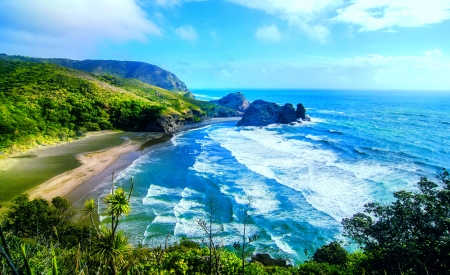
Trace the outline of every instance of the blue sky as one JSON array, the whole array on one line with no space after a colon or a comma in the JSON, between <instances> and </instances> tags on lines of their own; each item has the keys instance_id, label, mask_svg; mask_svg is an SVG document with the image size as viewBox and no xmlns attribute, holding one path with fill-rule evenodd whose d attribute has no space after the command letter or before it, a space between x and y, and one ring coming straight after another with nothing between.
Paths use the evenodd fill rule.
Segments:
<instances>
[{"instance_id":1,"label":"blue sky","mask_svg":"<svg viewBox=\"0 0 450 275\"><path fill-rule=\"evenodd\" d=\"M287 88L318 89L359 89L450 90L450 0L202 0L2 0L0 4L0 53L42 57L64 57L74 59L106 59L142 61L157 65L174 73L191 89L208 88Z\"/></svg>"}]
</instances>

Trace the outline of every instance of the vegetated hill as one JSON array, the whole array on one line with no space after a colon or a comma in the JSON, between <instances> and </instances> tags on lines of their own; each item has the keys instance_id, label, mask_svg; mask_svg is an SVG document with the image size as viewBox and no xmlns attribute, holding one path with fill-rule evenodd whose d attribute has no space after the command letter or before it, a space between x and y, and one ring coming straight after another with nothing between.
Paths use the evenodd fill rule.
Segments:
<instances>
[{"instance_id":1,"label":"vegetated hill","mask_svg":"<svg viewBox=\"0 0 450 275\"><path fill-rule=\"evenodd\" d=\"M130 61L102 60L84 60L80 61L62 58L39 58L20 56L9 56L5 54L0 54L0 60L17 60L29 62L38 62L51 63L78 70L81 70L98 75L112 75L124 78L133 78L152 85L171 91L180 93L187 97L191 97L194 98L193 94L188 90L185 84L172 73L161 68L144 62Z\"/></svg>"},{"instance_id":2,"label":"vegetated hill","mask_svg":"<svg viewBox=\"0 0 450 275\"><path fill-rule=\"evenodd\" d=\"M20 151L44 143L48 143L75 138L82 136L88 131L111 129L134 131L156 131L173 132L178 130L186 123L199 122L209 117L213 117L225 114L233 115L235 111L218 105L189 98L136 80L104 75L96 75L59 66L55 64L0 60L0 155Z\"/></svg>"}]
</instances>

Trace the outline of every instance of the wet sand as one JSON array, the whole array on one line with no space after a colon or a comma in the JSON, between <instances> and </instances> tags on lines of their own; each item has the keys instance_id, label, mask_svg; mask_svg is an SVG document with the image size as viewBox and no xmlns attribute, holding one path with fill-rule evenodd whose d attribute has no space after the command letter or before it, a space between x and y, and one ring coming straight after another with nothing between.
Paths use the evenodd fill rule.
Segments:
<instances>
[{"instance_id":1,"label":"wet sand","mask_svg":"<svg viewBox=\"0 0 450 275\"><path fill-rule=\"evenodd\" d=\"M4 205L8 205L9 200L22 193L29 193L31 198L39 197L50 200L56 196L63 196L74 202L81 198L114 172L122 170L128 166L139 157L143 149L171 140L171 136L160 133L133 133L129 132L113 133L109 132L98 135L93 135L78 141L31 150L21 155L0 160L0 196ZM195 124L186 125L182 131L206 126L210 124L237 121L241 118L215 118L207 121Z\"/></svg>"},{"instance_id":2,"label":"wet sand","mask_svg":"<svg viewBox=\"0 0 450 275\"><path fill-rule=\"evenodd\" d=\"M144 144L137 150L120 156L118 160L103 170L103 171L92 177L82 184L75 188L64 197L81 208L83 202L91 195L89 193L96 189L99 184L103 183L106 178L110 178L114 172L116 176L123 170L133 163L137 159L138 159L147 147L151 150L158 148L160 146L167 146L164 144L172 139L173 135L171 134L166 134L160 137L150 140ZM232 117L228 118L215 118L199 123L185 125L179 132L180 132L203 127L208 125L220 123L235 122L239 121L241 117Z\"/></svg>"},{"instance_id":3,"label":"wet sand","mask_svg":"<svg viewBox=\"0 0 450 275\"><path fill-rule=\"evenodd\" d=\"M20 155L4 159L0 159L0 194L2 205L8 205L8 202L18 195L24 193L28 193L35 197L42 195L42 197L47 198L52 195L65 195L71 188L68 186L79 182L88 178L106 167L117 159L117 156L139 148L142 144L155 137L160 137L162 133L103 132L92 134L81 140L49 146L43 146L37 149L30 150ZM38 193L49 190L51 180L59 180L60 192L53 191L48 195ZM64 174L66 179L74 180L74 182L62 181ZM35 188L45 183L46 188L42 189ZM85 176L82 176L83 172L82 163L86 163L84 171ZM112 148L109 157L106 153L108 148ZM71 174L66 174L68 171L76 171Z\"/></svg>"}]
</instances>

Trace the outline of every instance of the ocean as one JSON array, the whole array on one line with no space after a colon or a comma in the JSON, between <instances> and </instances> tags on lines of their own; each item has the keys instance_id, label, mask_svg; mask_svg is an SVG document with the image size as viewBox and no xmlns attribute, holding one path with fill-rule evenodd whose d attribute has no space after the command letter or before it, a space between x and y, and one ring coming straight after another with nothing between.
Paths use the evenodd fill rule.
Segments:
<instances>
[{"instance_id":1,"label":"ocean","mask_svg":"<svg viewBox=\"0 0 450 275\"><path fill-rule=\"evenodd\" d=\"M301 90L194 90L197 99L206 100L217 99L230 93L240 91L251 101L261 99L283 105L303 103L312 121L296 125L272 125L265 127L236 127L235 122L215 124L178 133L169 141L150 148L117 176L116 185L130 188L130 178L134 177L135 187L132 198L132 213L121 221L121 226L133 243L154 246L164 245L166 237L171 243L185 236L200 242L206 235L196 221L207 219L212 201L215 207L213 231L217 234L217 241L231 251L233 242L242 240L244 209L248 208L247 236L257 234L261 237L250 245L249 253L269 253L272 257L289 259L294 264L306 260L305 249L311 254L319 247L334 240L339 241L350 250L356 249L343 235L341 221L364 209L364 204L375 201L389 204L393 199L393 192L400 190L414 190L422 175L432 179L441 168L450 168L450 93L438 92ZM99 202L99 213L104 212L103 197L109 190L105 187L110 179L105 179L105 183L94 192Z\"/></svg>"}]
</instances>

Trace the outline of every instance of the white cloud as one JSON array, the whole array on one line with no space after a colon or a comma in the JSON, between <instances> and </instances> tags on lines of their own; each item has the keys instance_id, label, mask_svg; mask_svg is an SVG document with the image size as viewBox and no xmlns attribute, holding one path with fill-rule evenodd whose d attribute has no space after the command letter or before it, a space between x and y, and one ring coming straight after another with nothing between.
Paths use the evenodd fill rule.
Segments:
<instances>
[{"instance_id":1,"label":"white cloud","mask_svg":"<svg viewBox=\"0 0 450 275\"><path fill-rule=\"evenodd\" d=\"M335 21L353 24L360 26L360 31L374 31L383 29L387 29L395 27L419 27L430 24L441 22L450 18L450 0L430 0L426 1L420 0L355 0L349 5L337 10L338 14L334 19Z\"/></svg>"},{"instance_id":2,"label":"white cloud","mask_svg":"<svg viewBox=\"0 0 450 275\"><path fill-rule=\"evenodd\" d=\"M268 14L276 16L288 22L290 26L298 29L306 34L310 37L321 42L326 42L329 32L327 25L327 16L343 4L343 0L264 0L227 0L229 1L246 7L263 11Z\"/></svg>"},{"instance_id":3,"label":"white cloud","mask_svg":"<svg viewBox=\"0 0 450 275\"><path fill-rule=\"evenodd\" d=\"M155 0L155 3L160 6L164 7L168 7L179 6L183 4L185 2L199 2L208 1L206 0Z\"/></svg>"},{"instance_id":4,"label":"white cloud","mask_svg":"<svg viewBox=\"0 0 450 275\"><path fill-rule=\"evenodd\" d=\"M333 64L336 67L378 67L403 68L406 70L413 68L423 68L431 70L450 69L450 63L443 55L441 49L433 49L431 50L424 51L423 55L413 56L385 56L377 54L366 54L366 55L343 59Z\"/></svg>"},{"instance_id":5,"label":"white cloud","mask_svg":"<svg viewBox=\"0 0 450 275\"><path fill-rule=\"evenodd\" d=\"M265 26L261 27L256 31L255 36L258 40L265 42L277 42L281 40L281 35L276 25L271 25L269 26Z\"/></svg>"},{"instance_id":6,"label":"white cloud","mask_svg":"<svg viewBox=\"0 0 450 275\"><path fill-rule=\"evenodd\" d=\"M166 7L169 6L174 6L179 5L184 1L180 0L156 0L155 2L157 5Z\"/></svg>"},{"instance_id":7,"label":"white cloud","mask_svg":"<svg viewBox=\"0 0 450 275\"><path fill-rule=\"evenodd\" d=\"M441 50L439 49L434 49L430 50L424 51L425 56L437 57L441 57L443 55Z\"/></svg>"},{"instance_id":8,"label":"white cloud","mask_svg":"<svg viewBox=\"0 0 450 275\"><path fill-rule=\"evenodd\" d=\"M193 26L189 25L186 25L176 29L176 34L181 38L185 40L187 40L191 42L196 42L198 38L198 35Z\"/></svg>"},{"instance_id":9,"label":"white cloud","mask_svg":"<svg viewBox=\"0 0 450 275\"><path fill-rule=\"evenodd\" d=\"M119 42L133 40L146 41L149 35L161 35L159 28L147 18L146 13L138 6L134 0L67 0L63 1L53 0L39 1L17 0L4 0L1 5L0 14L2 21L0 28L2 35L0 43L20 47L28 47L40 48L43 53L55 51L63 51L63 47L69 51L82 46L84 48L94 47L99 42L105 40Z\"/></svg>"},{"instance_id":10,"label":"white cloud","mask_svg":"<svg viewBox=\"0 0 450 275\"><path fill-rule=\"evenodd\" d=\"M277 17L288 22L289 25L297 28L312 38L322 42L326 42L329 32L329 25L336 22L352 24L360 26L360 31L371 31L382 30L394 32L391 28L400 27L419 27L430 24L441 22L450 18L450 0L430 0L426 1L422 0L226 0L252 9L256 9Z\"/></svg>"}]
</instances>

